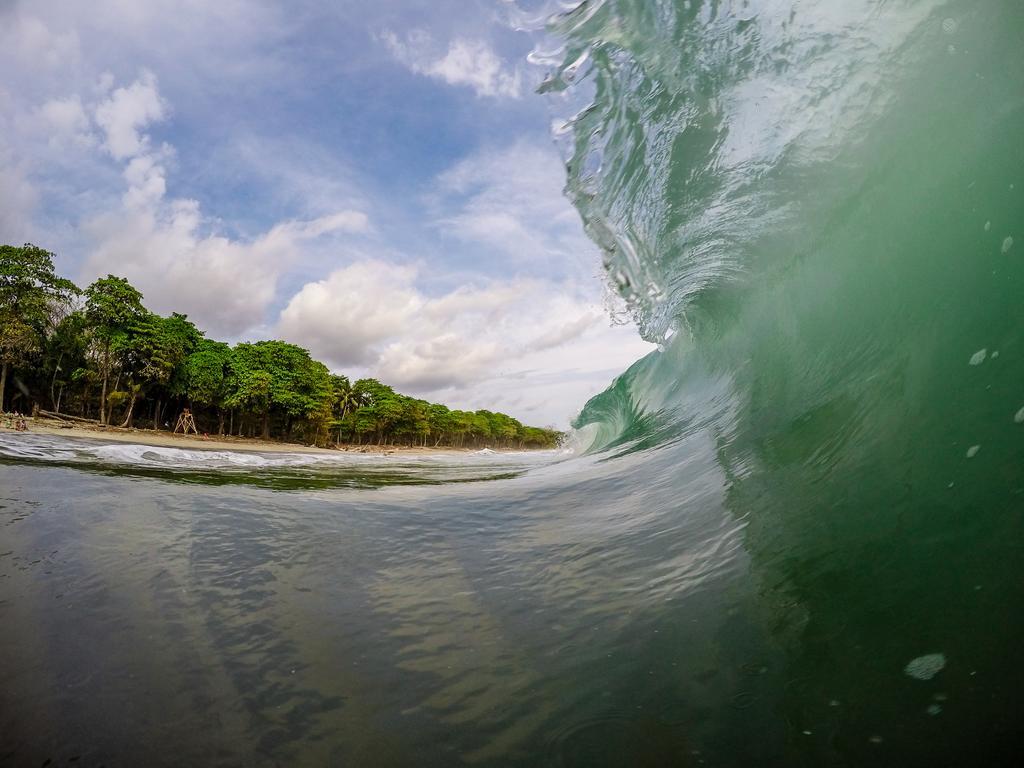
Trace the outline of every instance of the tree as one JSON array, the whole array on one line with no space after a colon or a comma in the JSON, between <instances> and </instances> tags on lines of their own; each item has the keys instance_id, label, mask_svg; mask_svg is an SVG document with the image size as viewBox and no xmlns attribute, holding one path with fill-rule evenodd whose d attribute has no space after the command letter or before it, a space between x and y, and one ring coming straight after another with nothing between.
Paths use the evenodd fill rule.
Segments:
<instances>
[{"instance_id":1,"label":"tree","mask_svg":"<svg viewBox=\"0 0 1024 768\"><path fill-rule=\"evenodd\" d=\"M48 380L51 406L54 411L60 412L65 389L74 379L74 372L86 366L87 341L85 315L77 310L63 318L54 328L45 345L44 372Z\"/></svg>"},{"instance_id":2,"label":"tree","mask_svg":"<svg viewBox=\"0 0 1024 768\"><path fill-rule=\"evenodd\" d=\"M322 363L312 360L305 349L282 341L263 341L249 344L245 343L236 346L232 363L232 371L235 381L235 390L228 398L229 405L248 408L261 417L263 438L269 438L271 417L275 412L284 417L290 426L295 419L305 420L314 426L318 436L330 419L332 398L330 373Z\"/></svg>"},{"instance_id":3,"label":"tree","mask_svg":"<svg viewBox=\"0 0 1024 768\"><path fill-rule=\"evenodd\" d=\"M142 294L125 279L109 275L96 281L85 290L86 303L85 314L99 348L99 365L102 384L100 404L100 421L105 425L108 421L107 396L109 379L118 353L127 346L129 329L141 322L147 312L141 304Z\"/></svg>"},{"instance_id":4,"label":"tree","mask_svg":"<svg viewBox=\"0 0 1024 768\"><path fill-rule=\"evenodd\" d=\"M333 397L332 406L332 428L337 429L337 442L341 442L343 428L348 422L348 416L358 405L358 395L347 376L339 375L331 375L331 385Z\"/></svg>"},{"instance_id":5,"label":"tree","mask_svg":"<svg viewBox=\"0 0 1024 768\"><path fill-rule=\"evenodd\" d=\"M429 434L434 440L434 446L437 447L444 438L451 433L453 421L452 418L452 413L444 404L429 404L427 416L429 427Z\"/></svg>"},{"instance_id":6,"label":"tree","mask_svg":"<svg viewBox=\"0 0 1024 768\"><path fill-rule=\"evenodd\" d=\"M122 427L131 425L135 404L145 388L161 389L166 392L174 376L202 338L202 333L182 314L174 313L168 318L146 312L138 322L127 329L123 346L124 356L128 370L129 402Z\"/></svg>"},{"instance_id":7,"label":"tree","mask_svg":"<svg viewBox=\"0 0 1024 768\"><path fill-rule=\"evenodd\" d=\"M9 368L27 364L32 355L39 350L59 307L67 305L79 291L74 284L56 275L53 266L53 254L29 243L19 247L0 244L0 413L4 410L4 397Z\"/></svg>"},{"instance_id":8,"label":"tree","mask_svg":"<svg viewBox=\"0 0 1024 768\"><path fill-rule=\"evenodd\" d=\"M362 434L373 433L378 444L388 441L390 427L400 420L404 411L400 396L389 386L383 384L374 378L358 380L354 386L362 403L357 415L357 431Z\"/></svg>"},{"instance_id":9,"label":"tree","mask_svg":"<svg viewBox=\"0 0 1024 768\"><path fill-rule=\"evenodd\" d=\"M191 403L217 408L219 434L224 435L224 410L232 384L232 370L233 352L228 344L207 339L200 339L195 348L184 361L176 388L188 398Z\"/></svg>"}]
</instances>

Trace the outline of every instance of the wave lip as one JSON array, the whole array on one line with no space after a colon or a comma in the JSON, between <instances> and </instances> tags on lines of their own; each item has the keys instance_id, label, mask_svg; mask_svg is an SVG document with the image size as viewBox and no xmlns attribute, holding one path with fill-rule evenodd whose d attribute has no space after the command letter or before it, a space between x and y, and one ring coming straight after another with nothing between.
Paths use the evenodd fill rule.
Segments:
<instances>
[{"instance_id":1,"label":"wave lip","mask_svg":"<svg viewBox=\"0 0 1024 768\"><path fill-rule=\"evenodd\" d=\"M859 186L857 148L899 96L893 85L947 29L958 27L934 23L941 0L889 5L875 0L840 0L812 4L771 0L731 4L629 0L594 0L565 8L564 4L548 4L547 32L563 44L534 59L552 68L540 90L551 95L568 172L567 193L582 216L588 233L603 251L610 287L624 298L644 338L659 343L687 324L682 314L693 310L705 294L780 265L777 255L764 264L763 238L777 237L781 229L806 227L808 206L826 216Z\"/></svg>"}]
</instances>

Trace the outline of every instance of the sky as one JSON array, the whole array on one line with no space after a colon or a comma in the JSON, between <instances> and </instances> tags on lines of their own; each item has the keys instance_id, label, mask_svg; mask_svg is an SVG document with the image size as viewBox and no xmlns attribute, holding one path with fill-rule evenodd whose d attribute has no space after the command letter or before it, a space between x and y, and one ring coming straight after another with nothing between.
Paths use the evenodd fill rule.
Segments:
<instances>
[{"instance_id":1,"label":"sky","mask_svg":"<svg viewBox=\"0 0 1024 768\"><path fill-rule=\"evenodd\" d=\"M563 197L564 167L551 139L550 105L533 91L544 73L526 62L534 40L510 25L507 0L362 1L148 0L0 0L0 243L34 243L56 253L58 271L84 285L110 272L130 279L153 312L184 312L209 336L230 342L279 338L304 346L333 370L355 378L374 376L403 392L462 408L501 410L531 424L565 427L589 397L605 389L615 376L651 349L630 326L611 323L598 250L583 234L579 216Z\"/></svg>"}]
</instances>

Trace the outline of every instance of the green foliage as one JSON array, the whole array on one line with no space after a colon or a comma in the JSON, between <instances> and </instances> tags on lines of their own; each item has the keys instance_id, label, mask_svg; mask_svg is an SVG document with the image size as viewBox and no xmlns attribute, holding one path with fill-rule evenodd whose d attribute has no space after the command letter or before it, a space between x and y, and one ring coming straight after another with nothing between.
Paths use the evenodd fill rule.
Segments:
<instances>
[{"instance_id":1,"label":"green foliage","mask_svg":"<svg viewBox=\"0 0 1024 768\"><path fill-rule=\"evenodd\" d=\"M56 411L60 411L65 388L74 381L81 380L82 372L75 376L76 371L85 371L87 364L88 343L86 331L87 322L83 313L79 311L70 313L59 321L45 342L43 365L40 372L43 378L42 384L48 388L51 408Z\"/></svg>"},{"instance_id":2,"label":"green foliage","mask_svg":"<svg viewBox=\"0 0 1024 768\"><path fill-rule=\"evenodd\" d=\"M271 416L284 417L286 424L299 420L315 427L317 433L323 431L329 422L334 395L330 373L322 363L312 360L307 351L295 345L280 341L263 341L249 344L245 343L237 345L230 365L235 389L227 398L227 405L249 410L263 417L263 436L269 436Z\"/></svg>"},{"instance_id":3,"label":"green foliage","mask_svg":"<svg viewBox=\"0 0 1024 768\"><path fill-rule=\"evenodd\" d=\"M138 379L146 385L167 387L176 373L196 347L202 338L202 333L183 315L175 313L166 318L147 312L141 320L129 328L126 335L124 352L132 368L133 379Z\"/></svg>"},{"instance_id":4,"label":"green foliage","mask_svg":"<svg viewBox=\"0 0 1024 768\"><path fill-rule=\"evenodd\" d=\"M96 345L96 355L102 381L100 404L100 418L105 424L109 417L107 402L108 381L111 374L123 364L132 351L132 341L129 337L130 331L144 320L147 312L142 305L142 294L125 279L109 275L105 278L98 279L85 290L85 315Z\"/></svg>"},{"instance_id":5,"label":"green foliage","mask_svg":"<svg viewBox=\"0 0 1024 768\"><path fill-rule=\"evenodd\" d=\"M4 411L4 394L9 367L27 365L42 348L48 331L63 307L68 305L78 291L72 282L56 276L53 265L53 254L30 244L19 247L0 244L0 412Z\"/></svg>"},{"instance_id":6,"label":"green foliage","mask_svg":"<svg viewBox=\"0 0 1024 768\"><path fill-rule=\"evenodd\" d=\"M105 278L98 279L85 290L85 314L94 334L101 338L110 339L126 334L129 328L143 321L147 313L142 304L142 294L137 290L124 278L109 275Z\"/></svg>"},{"instance_id":7,"label":"green foliage","mask_svg":"<svg viewBox=\"0 0 1024 768\"><path fill-rule=\"evenodd\" d=\"M58 277L55 273L53 265L54 254L30 244L19 247L0 244L0 313L7 319L16 318L42 331L56 308L69 302L78 294L78 290L71 281Z\"/></svg>"},{"instance_id":8,"label":"green foliage","mask_svg":"<svg viewBox=\"0 0 1024 768\"><path fill-rule=\"evenodd\" d=\"M8 366L18 367L36 391L48 391L52 408L75 407L85 416L98 401L100 419L106 421L116 409L123 425L131 424L140 402L150 401L153 426L158 426L162 405L168 403L175 417L182 407L192 407L204 429L214 417L223 432L227 413L240 432L274 434L324 445L332 439L384 444L514 447L553 447L561 437L558 432L526 426L504 413L460 411L401 394L374 378L352 381L331 372L301 347L277 340L230 345L208 339L182 314L161 317L144 309L141 293L126 280L109 274L84 290L84 308L70 312L78 288L53 273L52 254L28 244L21 248L0 245L0 360L5 378Z\"/></svg>"},{"instance_id":9,"label":"green foliage","mask_svg":"<svg viewBox=\"0 0 1024 768\"><path fill-rule=\"evenodd\" d=\"M190 402L218 408L226 407L226 401L233 388L234 379L232 373L233 352L228 344L208 339L200 339L193 350L185 359L175 380L175 392L184 395Z\"/></svg>"}]
</instances>

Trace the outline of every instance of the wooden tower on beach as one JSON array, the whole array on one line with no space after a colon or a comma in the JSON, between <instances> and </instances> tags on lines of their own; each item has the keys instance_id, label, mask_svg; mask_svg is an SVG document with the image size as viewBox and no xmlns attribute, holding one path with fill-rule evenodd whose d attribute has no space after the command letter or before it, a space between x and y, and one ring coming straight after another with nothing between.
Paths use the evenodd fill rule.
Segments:
<instances>
[{"instance_id":1,"label":"wooden tower on beach","mask_svg":"<svg viewBox=\"0 0 1024 768\"><path fill-rule=\"evenodd\" d=\"M186 436L190 431L194 434L198 434L193 415L189 408L185 408L179 416L174 429L174 434L181 430Z\"/></svg>"}]
</instances>

